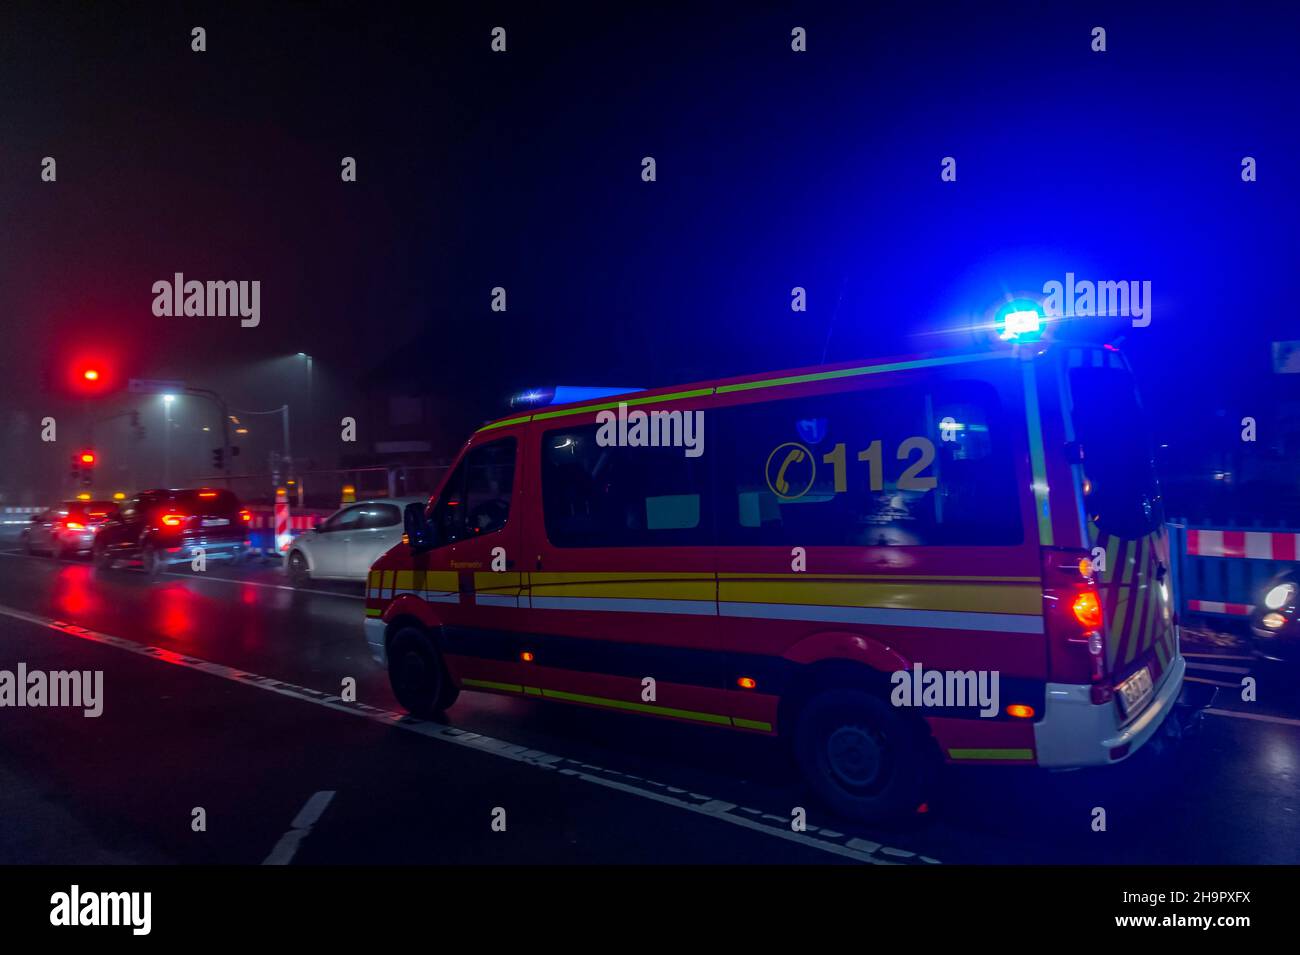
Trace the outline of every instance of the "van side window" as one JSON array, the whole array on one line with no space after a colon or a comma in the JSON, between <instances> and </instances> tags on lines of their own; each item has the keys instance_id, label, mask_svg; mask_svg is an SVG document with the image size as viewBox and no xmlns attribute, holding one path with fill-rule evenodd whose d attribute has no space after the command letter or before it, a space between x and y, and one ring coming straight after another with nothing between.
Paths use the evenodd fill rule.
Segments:
<instances>
[{"instance_id":1,"label":"van side window","mask_svg":"<svg viewBox=\"0 0 1300 955\"><path fill-rule=\"evenodd\" d=\"M715 412L719 492L719 543L723 545L837 546L941 546L1017 544L1024 539L1009 430L988 383L969 381L924 387L884 389L790 399L733 407Z\"/></svg>"},{"instance_id":2,"label":"van side window","mask_svg":"<svg viewBox=\"0 0 1300 955\"><path fill-rule=\"evenodd\" d=\"M548 540L556 547L701 546L711 542L705 502L708 479L706 457L687 458L681 447L637 447L599 446L596 423L548 431L542 436L541 471L545 527Z\"/></svg>"},{"instance_id":3,"label":"van side window","mask_svg":"<svg viewBox=\"0 0 1300 955\"><path fill-rule=\"evenodd\" d=\"M446 483L433 508L432 521L438 532L438 544L442 545L495 532L505 526L509 517L516 457L516 439L510 438L484 444L470 450L462 459Z\"/></svg>"}]
</instances>

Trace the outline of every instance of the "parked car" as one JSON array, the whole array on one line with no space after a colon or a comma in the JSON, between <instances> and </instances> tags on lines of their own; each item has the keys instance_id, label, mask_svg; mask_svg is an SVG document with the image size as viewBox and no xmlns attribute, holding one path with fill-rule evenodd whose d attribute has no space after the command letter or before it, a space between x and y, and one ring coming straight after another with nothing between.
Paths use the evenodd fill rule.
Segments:
<instances>
[{"instance_id":1,"label":"parked car","mask_svg":"<svg viewBox=\"0 0 1300 955\"><path fill-rule=\"evenodd\" d=\"M61 502L33 516L30 523L20 535L25 550L30 554L42 552L61 558L90 553L97 530L117 512L117 505L113 501L70 500Z\"/></svg>"},{"instance_id":2,"label":"parked car","mask_svg":"<svg viewBox=\"0 0 1300 955\"><path fill-rule=\"evenodd\" d=\"M288 556L287 569L290 580L295 586L307 586L315 579L365 580L371 566L378 558L401 540L403 533L403 513L407 504L427 501L426 497L405 497L390 499L373 499L347 505L330 516L317 527L295 538Z\"/></svg>"},{"instance_id":3,"label":"parked car","mask_svg":"<svg viewBox=\"0 0 1300 955\"><path fill-rule=\"evenodd\" d=\"M1251 616L1251 633L1255 655L1264 660L1300 665L1300 571L1288 570L1270 580L1262 590L1260 600L1253 609Z\"/></svg>"},{"instance_id":4,"label":"parked car","mask_svg":"<svg viewBox=\"0 0 1300 955\"><path fill-rule=\"evenodd\" d=\"M139 560L148 574L157 574L170 564L190 561L200 548L207 560L239 562L251 546L247 536L252 514L242 507L237 497L229 490L199 489L149 489L123 503L118 510L96 533L92 552L96 568L106 570L125 560Z\"/></svg>"}]
</instances>

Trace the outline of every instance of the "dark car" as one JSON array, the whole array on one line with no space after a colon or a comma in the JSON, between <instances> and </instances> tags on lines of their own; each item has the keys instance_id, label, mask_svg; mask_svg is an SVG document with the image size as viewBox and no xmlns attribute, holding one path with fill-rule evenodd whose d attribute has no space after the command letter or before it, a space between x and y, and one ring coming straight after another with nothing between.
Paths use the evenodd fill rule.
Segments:
<instances>
[{"instance_id":1,"label":"dark car","mask_svg":"<svg viewBox=\"0 0 1300 955\"><path fill-rule=\"evenodd\" d=\"M1288 570L1270 580L1259 594L1259 600L1251 614L1251 632L1255 654L1262 659L1292 664L1300 664L1300 571Z\"/></svg>"},{"instance_id":2,"label":"dark car","mask_svg":"<svg viewBox=\"0 0 1300 955\"><path fill-rule=\"evenodd\" d=\"M248 533L251 517L234 494L227 490L201 489L156 489L143 491L121 505L117 514L101 527L95 537L92 555L97 568L110 569L119 561L139 560L148 574L157 574L170 564L190 561L201 549L206 559L239 562L249 549Z\"/></svg>"},{"instance_id":3,"label":"dark car","mask_svg":"<svg viewBox=\"0 0 1300 955\"><path fill-rule=\"evenodd\" d=\"M33 516L21 535L22 544L28 553L44 552L56 557L63 558L91 552L96 532L118 511L117 505L113 501L67 500Z\"/></svg>"}]
</instances>

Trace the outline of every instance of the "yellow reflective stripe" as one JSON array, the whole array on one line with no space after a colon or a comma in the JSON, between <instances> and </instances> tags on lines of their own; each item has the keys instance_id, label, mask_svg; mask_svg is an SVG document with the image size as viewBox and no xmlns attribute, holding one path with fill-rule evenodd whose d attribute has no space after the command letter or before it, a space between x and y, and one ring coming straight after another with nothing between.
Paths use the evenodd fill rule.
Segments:
<instances>
[{"instance_id":1,"label":"yellow reflective stripe","mask_svg":"<svg viewBox=\"0 0 1300 955\"><path fill-rule=\"evenodd\" d=\"M1117 652L1122 637L1129 596L1131 562L1127 557L1130 542L1122 540L1119 552L1121 566L1118 571L1119 576L1118 581L1114 589L1116 594L1115 607L1110 626L1110 639L1115 642Z\"/></svg>"},{"instance_id":2,"label":"yellow reflective stripe","mask_svg":"<svg viewBox=\"0 0 1300 955\"><path fill-rule=\"evenodd\" d=\"M620 572L576 571L574 572L535 572L530 575L533 584L562 584L577 581L666 581L689 580L712 580L714 575L709 572L674 572L668 573L646 572Z\"/></svg>"},{"instance_id":3,"label":"yellow reflective stripe","mask_svg":"<svg viewBox=\"0 0 1300 955\"><path fill-rule=\"evenodd\" d=\"M461 679L462 684L467 686L521 693L524 691L524 687L520 685L491 681L466 678Z\"/></svg>"},{"instance_id":4,"label":"yellow reflective stripe","mask_svg":"<svg viewBox=\"0 0 1300 955\"><path fill-rule=\"evenodd\" d=\"M529 422L531 416L526 415L519 417L492 422L478 429L477 434L482 432L517 424Z\"/></svg>"},{"instance_id":5,"label":"yellow reflective stripe","mask_svg":"<svg viewBox=\"0 0 1300 955\"><path fill-rule=\"evenodd\" d=\"M572 597L646 599L673 599L714 601L717 587L711 579L698 580L621 582L598 583L594 582L577 582L562 584L539 584L534 580L531 585L533 597Z\"/></svg>"},{"instance_id":6,"label":"yellow reflective stripe","mask_svg":"<svg viewBox=\"0 0 1300 955\"><path fill-rule=\"evenodd\" d=\"M1041 584L1030 586L983 586L917 581L906 584L856 581L787 580L769 580L749 582L725 580L720 583L719 600L724 602L943 610L961 610L1036 615L1043 613Z\"/></svg>"},{"instance_id":7,"label":"yellow reflective stripe","mask_svg":"<svg viewBox=\"0 0 1300 955\"><path fill-rule=\"evenodd\" d=\"M465 686L542 696L547 699L600 706L614 709L687 719L721 725L734 725L741 728L769 731L773 730L770 723L739 718L735 719L722 715L588 695L558 690L467 678L463 678L461 682Z\"/></svg>"},{"instance_id":8,"label":"yellow reflective stripe","mask_svg":"<svg viewBox=\"0 0 1300 955\"><path fill-rule=\"evenodd\" d=\"M543 688L543 694L545 698L603 706L623 710L689 719L716 724L731 725L731 719L725 716L622 700L618 700Z\"/></svg>"},{"instance_id":9,"label":"yellow reflective stripe","mask_svg":"<svg viewBox=\"0 0 1300 955\"><path fill-rule=\"evenodd\" d=\"M1125 631L1128 638L1128 644L1124 663L1132 662L1144 648L1145 636L1143 631L1144 621L1153 597L1150 587L1139 588L1139 584L1144 581L1144 569L1149 547L1149 539L1145 538L1135 542L1136 558L1130 578L1130 600L1134 603L1132 624Z\"/></svg>"},{"instance_id":10,"label":"yellow reflective stripe","mask_svg":"<svg viewBox=\"0 0 1300 955\"><path fill-rule=\"evenodd\" d=\"M948 750L949 757L956 760L1033 760L1033 753L1032 749L1017 748L958 748Z\"/></svg>"},{"instance_id":11,"label":"yellow reflective stripe","mask_svg":"<svg viewBox=\"0 0 1300 955\"><path fill-rule=\"evenodd\" d=\"M375 608L365 608L365 615L369 617L377 617L382 616L383 610Z\"/></svg>"},{"instance_id":12,"label":"yellow reflective stripe","mask_svg":"<svg viewBox=\"0 0 1300 955\"><path fill-rule=\"evenodd\" d=\"M947 581L978 583L986 582L995 583L1028 583L1041 584L1041 577L1035 576L936 575L864 574L832 574L820 573L815 576L821 580L870 581L894 581L910 583L925 583ZM769 579L780 580L802 579L802 574L797 575L791 572L776 573L724 572L718 575L723 580Z\"/></svg>"},{"instance_id":13,"label":"yellow reflective stripe","mask_svg":"<svg viewBox=\"0 0 1300 955\"><path fill-rule=\"evenodd\" d=\"M1040 545L1053 546L1053 535L1049 499L1049 488L1047 480L1041 418L1037 392L1036 378L1033 361L1025 361L1022 367L1032 475L1032 485Z\"/></svg>"},{"instance_id":14,"label":"yellow reflective stripe","mask_svg":"<svg viewBox=\"0 0 1300 955\"><path fill-rule=\"evenodd\" d=\"M590 413L611 409L617 409L620 405L633 406L710 396L715 390L711 387L667 394L640 396L635 393L609 401L572 408L564 408L532 414L532 421L538 421L577 414Z\"/></svg>"},{"instance_id":15,"label":"yellow reflective stripe","mask_svg":"<svg viewBox=\"0 0 1300 955\"><path fill-rule=\"evenodd\" d=\"M473 576L475 591L479 593L491 593L497 591L518 591L523 584L523 577L521 573L510 571L503 572L475 572Z\"/></svg>"},{"instance_id":16,"label":"yellow reflective stripe","mask_svg":"<svg viewBox=\"0 0 1300 955\"><path fill-rule=\"evenodd\" d=\"M1009 352L984 352L965 355L903 361L773 378L756 381L717 386L717 393L723 394L786 385L839 379L931 367L1010 358Z\"/></svg>"}]
</instances>

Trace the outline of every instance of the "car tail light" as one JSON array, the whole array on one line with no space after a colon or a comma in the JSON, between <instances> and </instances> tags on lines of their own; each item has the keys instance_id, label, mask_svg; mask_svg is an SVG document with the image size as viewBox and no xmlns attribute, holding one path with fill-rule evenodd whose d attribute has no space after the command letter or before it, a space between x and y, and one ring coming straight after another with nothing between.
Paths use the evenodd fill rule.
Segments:
<instances>
[{"instance_id":1,"label":"car tail light","mask_svg":"<svg viewBox=\"0 0 1300 955\"><path fill-rule=\"evenodd\" d=\"M1048 643L1049 681L1074 684L1091 684L1093 703L1103 703L1111 698L1112 690L1107 681L1107 671L1103 608L1091 564L1085 552L1071 549L1043 549L1043 578L1044 617Z\"/></svg>"},{"instance_id":2,"label":"car tail light","mask_svg":"<svg viewBox=\"0 0 1300 955\"><path fill-rule=\"evenodd\" d=\"M240 509L239 516L242 521L246 523L251 522L251 512L246 509Z\"/></svg>"},{"instance_id":3,"label":"car tail light","mask_svg":"<svg viewBox=\"0 0 1300 955\"><path fill-rule=\"evenodd\" d=\"M181 525L184 519L182 515L176 514L167 514L162 516L161 520L163 525L170 527L177 527Z\"/></svg>"},{"instance_id":4,"label":"car tail light","mask_svg":"<svg viewBox=\"0 0 1300 955\"><path fill-rule=\"evenodd\" d=\"M83 524L79 522L70 520L70 521L65 522L65 527L70 530L81 530L85 529Z\"/></svg>"}]
</instances>

